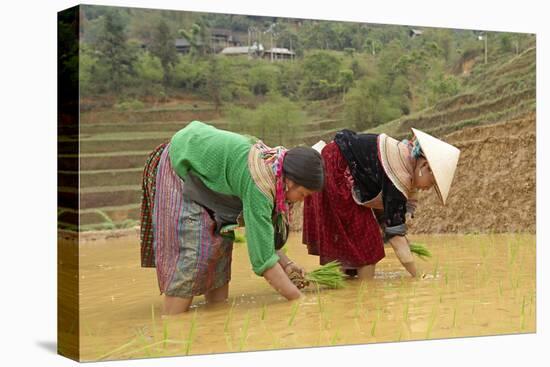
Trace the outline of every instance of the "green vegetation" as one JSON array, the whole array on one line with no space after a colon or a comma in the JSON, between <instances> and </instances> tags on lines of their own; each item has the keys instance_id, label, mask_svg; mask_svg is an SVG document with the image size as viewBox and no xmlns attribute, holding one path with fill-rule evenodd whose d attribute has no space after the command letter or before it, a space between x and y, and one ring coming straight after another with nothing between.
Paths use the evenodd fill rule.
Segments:
<instances>
[{"instance_id":1,"label":"green vegetation","mask_svg":"<svg viewBox=\"0 0 550 367\"><path fill-rule=\"evenodd\" d=\"M287 117L293 128L312 120L326 118L330 116L305 116L297 113L316 101L327 101L333 105L343 103L335 117L346 121L346 126L361 130L369 129L392 120L423 110L445 99L459 95L488 80L484 77L497 66L519 55L535 43L531 35L499 32L488 32L488 63L484 63L484 44L473 31L429 28L423 29L421 36L411 37L410 27L404 26L285 19L253 16L161 11L157 10L84 6L80 77L83 94L93 99L108 95L118 95L118 106L134 99L176 97L180 95L192 95L212 102L217 113L232 122L232 127L244 132L258 130L258 121L264 121L266 114L277 120L286 117L277 114L291 107ZM219 54L223 45L212 45L211 36L214 28L221 28L234 33L244 47L255 41L266 47L287 47L297 55L292 61L272 62L268 58L230 57ZM176 51L175 39L182 39L188 43L188 52L181 54ZM274 139L284 140L282 134L275 133ZM285 121L281 130L288 131L289 127ZM271 33L262 39L260 33ZM472 73L468 79L461 73Z\"/></svg>"},{"instance_id":2,"label":"green vegetation","mask_svg":"<svg viewBox=\"0 0 550 367\"><path fill-rule=\"evenodd\" d=\"M420 243L410 243L409 247L410 247L411 252L416 255L423 260L425 260L428 258L432 257L432 256L431 252L427 249L425 245Z\"/></svg>"},{"instance_id":3,"label":"green vegetation","mask_svg":"<svg viewBox=\"0 0 550 367\"><path fill-rule=\"evenodd\" d=\"M86 135L82 150L82 172L99 171L85 176L86 189L105 186L139 185L140 172L119 172L114 170L142 168L145 155L186 123L195 119L206 121L218 127L259 137L269 145L293 146L316 143L319 139L330 140L339 129L346 128L377 133L384 132L398 139L410 136L410 127L417 127L437 137L467 127L519 118L535 111L536 50L534 35L487 31L488 49L486 62L483 42L478 39L478 33L467 30L420 28L422 35L411 37L409 26L367 24L204 13L90 6L83 5L78 57L63 57L60 63L68 70L77 70L81 98L81 134ZM118 203L98 203L96 193L83 193L90 200L82 207L87 213L63 212L59 214L59 227L71 230L90 230L124 228L136 225L139 217L139 194L135 188L116 196ZM269 57L227 56L219 53L226 44L216 44L212 34L216 28L222 28L246 47L256 41L266 49L284 47L296 53L294 59L272 62ZM71 24L60 24L60 37L71 42ZM187 42L187 52L181 53L176 50L176 39ZM89 212L95 208L106 211L106 217ZM77 80L66 80L67 86ZM75 50L65 50L69 56ZM90 156L105 153L109 156Z\"/></svg>"},{"instance_id":4,"label":"green vegetation","mask_svg":"<svg viewBox=\"0 0 550 367\"><path fill-rule=\"evenodd\" d=\"M309 281L318 285L326 286L332 288L341 288L345 286L344 275L340 269L341 264L337 261L333 261L321 266L321 267L306 274L305 278Z\"/></svg>"}]
</instances>

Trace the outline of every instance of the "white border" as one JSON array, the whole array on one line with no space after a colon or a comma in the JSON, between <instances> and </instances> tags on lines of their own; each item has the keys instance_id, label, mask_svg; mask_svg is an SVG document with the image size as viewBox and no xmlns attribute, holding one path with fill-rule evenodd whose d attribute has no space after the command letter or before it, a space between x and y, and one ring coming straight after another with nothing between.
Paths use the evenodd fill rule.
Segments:
<instances>
[{"instance_id":1,"label":"white border","mask_svg":"<svg viewBox=\"0 0 550 367\"><path fill-rule=\"evenodd\" d=\"M0 360L6 365L24 365L65 366L77 364L55 354L56 326L56 19L56 12L77 4L73 1L50 0L30 2L5 2L0 15L2 94L2 170L0 212L2 216L2 290L0 334ZM537 82L538 138L537 203L538 210L537 299L538 329L537 334L471 338L266 352L258 352L101 363L93 364L99 366L143 366L152 364L166 366L207 366L223 364L246 366L287 366L309 363L319 365L382 365L463 366L467 364L492 366L541 365L538 360L548 360L543 348L549 346L548 301L548 265L543 260L548 258L546 214L542 210L548 203L547 190L540 190L549 184L541 158L548 155L548 130L546 126L550 121L547 104L550 94L547 82L549 36L548 21L543 1L462 1L380 0L367 2L342 0L328 2L285 0L269 1L161 0L87 1L91 4L265 15L395 24L537 33Z\"/></svg>"}]
</instances>

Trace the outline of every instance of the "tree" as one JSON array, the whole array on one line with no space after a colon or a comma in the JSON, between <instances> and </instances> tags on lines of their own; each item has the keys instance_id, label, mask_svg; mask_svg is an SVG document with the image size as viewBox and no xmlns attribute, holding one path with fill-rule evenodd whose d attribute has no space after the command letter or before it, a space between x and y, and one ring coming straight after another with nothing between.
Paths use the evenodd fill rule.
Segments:
<instances>
[{"instance_id":1,"label":"tree","mask_svg":"<svg viewBox=\"0 0 550 367\"><path fill-rule=\"evenodd\" d=\"M134 74L132 66L136 58L135 51L127 44L122 19L117 11L109 11L104 16L104 21L103 26L98 36L96 46L96 54L100 64L104 66L106 71L105 80L101 81L106 84L111 91L115 92L119 92L128 80L129 76Z\"/></svg>"},{"instance_id":2,"label":"tree","mask_svg":"<svg viewBox=\"0 0 550 367\"><path fill-rule=\"evenodd\" d=\"M231 106L227 111L227 115L231 130L256 136L261 139L267 144L271 146L280 145L288 145L294 143L293 139L301 130L306 118L304 112L300 109L299 105L290 101L289 99L276 94L269 94L266 101L253 110L235 106Z\"/></svg>"},{"instance_id":3,"label":"tree","mask_svg":"<svg viewBox=\"0 0 550 367\"><path fill-rule=\"evenodd\" d=\"M265 95L270 92L274 90L278 72L280 72L278 68L272 64L265 64L261 63L251 69L248 78L248 84L251 91L254 95Z\"/></svg>"},{"instance_id":4,"label":"tree","mask_svg":"<svg viewBox=\"0 0 550 367\"><path fill-rule=\"evenodd\" d=\"M137 75L140 81L146 84L154 83L158 83L162 82L164 76L163 72L163 68L161 60L157 57L148 52L142 52L139 56L136 62L135 67Z\"/></svg>"},{"instance_id":5,"label":"tree","mask_svg":"<svg viewBox=\"0 0 550 367\"><path fill-rule=\"evenodd\" d=\"M339 77L339 83L342 89L342 100L345 101L345 99L346 93L353 84L354 80L353 78L354 72L350 69L343 69L345 70L340 70Z\"/></svg>"},{"instance_id":6,"label":"tree","mask_svg":"<svg viewBox=\"0 0 550 367\"><path fill-rule=\"evenodd\" d=\"M190 43L190 54L193 59L199 56L203 56L206 52L206 46L203 41L207 38L206 32L206 28L195 22L189 30L181 29L177 32Z\"/></svg>"},{"instance_id":7,"label":"tree","mask_svg":"<svg viewBox=\"0 0 550 367\"><path fill-rule=\"evenodd\" d=\"M174 39L167 24L164 20L161 20L153 34L153 41L150 49L151 53L159 59L161 63L163 71L163 83L166 88L169 85L172 79L172 72L177 60L177 53L175 48Z\"/></svg>"},{"instance_id":8,"label":"tree","mask_svg":"<svg viewBox=\"0 0 550 367\"><path fill-rule=\"evenodd\" d=\"M310 99L321 99L329 97L333 94L338 91L338 80L341 63L340 59L328 53L320 51L307 56L304 61L303 68L303 78L301 91L303 96Z\"/></svg>"},{"instance_id":9,"label":"tree","mask_svg":"<svg viewBox=\"0 0 550 367\"><path fill-rule=\"evenodd\" d=\"M216 112L219 113L221 107L227 90L227 79L229 74L227 68L226 70L225 65L221 60L214 56L208 61L208 67L206 87L208 96L212 99Z\"/></svg>"},{"instance_id":10,"label":"tree","mask_svg":"<svg viewBox=\"0 0 550 367\"><path fill-rule=\"evenodd\" d=\"M388 83L384 78L380 77L373 80L363 79L359 82L357 87L353 88L348 95L345 112L346 117L350 122L359 132L376 126L401 116L401 112L398 106L398 101L392 95L388 95L386 87Z\"/></svg>"}]
</instances>

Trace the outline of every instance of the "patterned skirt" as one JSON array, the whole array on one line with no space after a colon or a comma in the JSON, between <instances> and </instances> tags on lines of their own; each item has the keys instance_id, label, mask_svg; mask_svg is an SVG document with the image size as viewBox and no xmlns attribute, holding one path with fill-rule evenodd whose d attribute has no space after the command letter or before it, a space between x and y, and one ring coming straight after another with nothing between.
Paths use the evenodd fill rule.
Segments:
<instances>
[{"instance_id":1,"label":"patterned skirt","mask_svg":"<svg viewBox=\"0 0 550 367\"><path fill-rule=\"evenodd\" d=\"M233 243L231 237L223 237L215 233L216 224L208 210L183 195L184 182L171 167L167 145L159 155L154 185L155 189L153 195L147 198L153 202L150 222L144 223L142 217L142 229L150 225L150 236L142 236L142 266L144 258L143 254L152 251L146 247L151 246L153 253L154 264L156 268L160 292L170 296L189 297L204 294L209 291L226 285L230 280Z\"/></svg>"},{"instance_id":2,"label":"patterned skirt","mask_svg":"<svg viewBox=\"0 0 550 367\"><path fill-rule=\"evenodd\" d=\"M347 176L349 171L347 162L334 142L330 142L323 150L322 154L325 165L325 183L323 191L307 196L304 202L303 217L303 243L307 245L309 254L320 256L320 264L325 264L333 260L339 260L345 269L354 268L375 264L385 256L381 231L372 209L356 204L351 195L351 183Z\"/></svg>"}]
</instances>

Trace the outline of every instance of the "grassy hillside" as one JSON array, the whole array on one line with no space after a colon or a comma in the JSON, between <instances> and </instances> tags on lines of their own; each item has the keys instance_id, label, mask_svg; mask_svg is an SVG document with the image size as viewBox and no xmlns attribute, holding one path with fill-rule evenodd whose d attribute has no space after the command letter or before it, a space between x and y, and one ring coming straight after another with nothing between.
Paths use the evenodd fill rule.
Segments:
<instances>
[{"instance_id":1,"label":"grassy hillside","mask_svg":"<svg viewBox=\"0 0 550 367\"><path fill-rule=\"evenodd\" d=\"M479 58L470 75L464 78L464 91L455 96L444 99L431 107L408 116L402 117L367 131L378 133L384 132L396 138L403 138L410 135L410 128L414 127L436 136L441 136L468 126L474 126L494 123L520 117L535 111L536 91L536 49L532 47L520 54L510 59L504 59L487 66L482 64Z\"/></svg>"}]
</instances>

